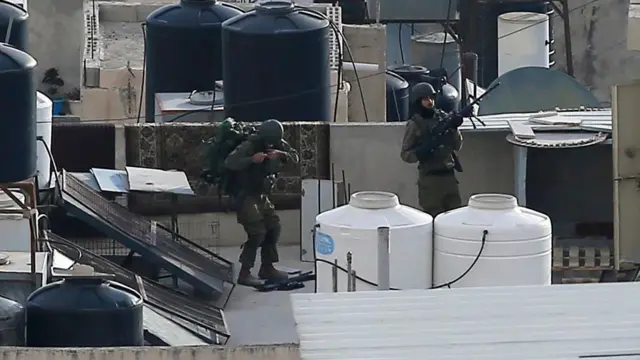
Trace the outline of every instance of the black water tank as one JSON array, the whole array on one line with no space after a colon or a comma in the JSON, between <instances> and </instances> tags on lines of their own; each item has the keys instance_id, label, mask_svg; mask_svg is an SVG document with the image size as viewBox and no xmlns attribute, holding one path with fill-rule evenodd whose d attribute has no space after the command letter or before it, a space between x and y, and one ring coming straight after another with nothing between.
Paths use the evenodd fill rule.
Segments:
<instances>
[{"instance_id":1,"label":"black water tank","mask_svg":"<svg viewBox=\"0 0 640 360\"><path fill-rule=\"evenodd\" d=\"M329 55L329 35L331 30L328 21L323 15L307 10L297 8L289 1L276 0L258 3L253 10L222 23L225 115L243 121L261 121L272 118L282 121L332 121Z\"/></svg>"},{"instance_id":2,"label":"black water tank","mask_svg":"<svg viewBox=\"0 0 640 360\"><path fill-rule=\"evenodd\" d=\"M143 301L136 292L120 284L93 277L71 277L38 289L29 296L26 304L27 338L26 345L30 347L97 347L140 346L144 345L143 328Z\"/></svg>"},{"instance_id":3,"label":"black water tank","mask_svg":"<svg viewBox=\"0 0 640 360\"><path fill-rule=\"evenodd\" d=\"M387 120L387 122L407 121L409 117L409 102L410 104L409 95L409 83L399 75L391 71L387 71L386 76Z\"/></svg>"},{"instance_id":4,"label":"black water tank","mask_svg":"<svg viewBox=\"0 0 640 360\"><path fill-rule=\"evenodd\" d=\"M554 10L548 1L535 1L527 0L520 2L493 0L476 1L472 0L461 0L460 7L462 11L460 15L461 23L461 34L467 50L477 53L479 57L478 64L478 82L480 86L486 87L498 77L498 17L503 14L513 12L528 12L541 13L549 15L549 37L550 41L549 52L549 65L551 69L555 63L555 47L553 21Z\"/></svg>"},{"instance_id":5,"label":"black water tank","mask_svg":"<svg viewBox=\"0 0 640 360\"><path fill-rule=\"evenodd\" d=\"M24 346L25 334L25 330L24 326L25 322L25 315L24 308L19 303L4 297L0 297L0 346Z\"/></svg>"},{"instance_id":6,"label":"black water tank","mask_svg":"<svg viewBox=\"0 0 640 360\"><path fill-rule=\"evenodd\" d=\"M23 51L27 51L28 43L28 13L20 6L4 0L0 0L0 42L5 43L7 32L10 26L11 30L10 37L8 43Z\"/></svg>"},{"instance_id":7,"label":"black water tank","mask_svg":"<svg viewBox=\"0 0 640 360\"><path fill-rule=\"evenodd\" d=\"M163 92L188 92L214 89L215 81L222 80L221 40L220 29L222 22L243 12L233 5L212 0L183 0L178 4L167 5L156 10L146 18L146 122L154 122L155 104L155 94Z\"/></svg>"},{"instance_id":8,"label":"black water tank","mask_svg":"<svg viewBox=\"0 0 640 360\"><path fill-rule=\"evenodd\" d=\"M22 181L33 177L36 171L36 90L33 71L37 64L35 60L28 54L9 45L0 43L0 108L4 112L0 119L0 154L11 154L11 156L5 156L0 173L0 184Z\"/></svg>"},{"instance_id":9,"label":"black water tank","mask_svg":"<svg viewBox=\"0 0 640 360\"><path fill-rule=\"evenodd\" d=\"M393 65L387 69L397 74L407 81L409 85L409 118L414 114L412 103L411 105L411 92L414 86L418 83L425 81L429 74L429 70L425 67L413 65L408 65Z\"/></svg>"}]
</instances>

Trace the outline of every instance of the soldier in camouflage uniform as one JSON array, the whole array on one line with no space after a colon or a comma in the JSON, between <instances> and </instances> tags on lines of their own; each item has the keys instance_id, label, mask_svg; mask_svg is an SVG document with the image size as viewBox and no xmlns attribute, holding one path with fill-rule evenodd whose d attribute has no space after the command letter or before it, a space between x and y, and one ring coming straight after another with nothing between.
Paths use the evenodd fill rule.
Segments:
<instances>
[{"instance_id":1,"label":"soldier in camouflage uniform","mask_svg":"<svg viewBox=\"0 0 640 360\"><path fill-rule=\"evenodd\" d=\"M283 139L283 126L278 120L266 120L260 126L257 134L252 135L229 154L225 161L225 166L232 171L237 171L240 184L240 192L236 199L236 210L238 222L243 226L248 238L243 246L240 258L241 268L238 279L238 285L256 286L262 283L251 274L251 270L255 263L258 248L261 247L261 266L258 273L259 279L278 281L287 279L288 275L276 269L273 264L279 261L277 245L281 229L280 220L269 198L270 191L273 185L274 175L284 164L298 163L299 159L296 151L289 146Z\"/></svg>"},{"instance_id":2,"label":"soldier in camouflage uniform","mask_svg":"<svg viewBox=\"0 0 640 360\"><path fill-rule=\"evenodd\" d=\"M418 181L419 203L423 210L434 217L438 214L461 206L461 200L458 185L454 170L455 162L452 153L461 149L463 139L457 127L462 124L462 116L454 114L456 117L453 129L445 135L449 137L432 153L422 153L417 149L425 141L429 141L429 132L438 122L444 118L447 114L435 108L436 91L429 83L418 83L412 88L411 95L412 105L416 112L407 123L402 145L401 154L402 160L408 163L418 163Z\"/></svg>"}]
</instances>

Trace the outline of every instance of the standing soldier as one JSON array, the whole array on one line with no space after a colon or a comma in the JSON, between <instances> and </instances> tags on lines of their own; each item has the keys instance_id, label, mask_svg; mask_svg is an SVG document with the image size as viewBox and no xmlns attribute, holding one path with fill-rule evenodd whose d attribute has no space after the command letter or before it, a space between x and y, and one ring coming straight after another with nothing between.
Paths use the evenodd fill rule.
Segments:
<instances>
[{"instance_id":1,"label":"standing soldier","mask_svg":"<svg viewBox=\"0 0 640 360\"><path fill-rule=\"evenodd\" d=\"M247 234L247 241L244 243L240 257L241 268L238 279L238 284L248 286L259 286L262 282L251 275L251 270L254 266L258 248L261 247L261 266L257 275L262 280L280 281L288 279L287 273L277 270L273 264L279 261L277 245L281 229L280 220L269 198L270 191L274 183L274 174L285 164L298 163L299 159L296 151L282 138L284 129L279 121L272 119L263 122L260 126L257 134L252 135L229 154L225 161L225 165L229 170L238 172L239 192L236 198L236 207L237 219Z\"/></svg>"},{"instance_id":2,"label":"standing soldier","mask_svg":"<svg viewBox=\"0 0 640 360\"><path fill-rule=\"evenodd\" d=\"M431 84L422 82L415 85L411 92L411 102L416 112L407 123L402 145L401 158L408 163L418 163L418 183L419 203L423 210L434 217L438 214L461 206L461 199L457 181L454 170L457 160L455 152L459 151L462 145L462 137L458 129L464 120L460 114L453 114L453 128L444 135L447 139L442 139L434 151L430 151L428 142L432 141L431 130L448 115L440 110L435 109L435 102L436 92Z\"/></svg>"}]
</instances>

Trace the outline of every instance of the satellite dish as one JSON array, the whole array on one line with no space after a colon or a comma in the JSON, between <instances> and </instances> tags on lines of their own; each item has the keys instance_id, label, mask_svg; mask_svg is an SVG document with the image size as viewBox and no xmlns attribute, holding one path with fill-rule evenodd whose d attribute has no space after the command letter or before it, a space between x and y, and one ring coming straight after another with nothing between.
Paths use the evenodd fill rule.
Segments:
<instances>
[{"instance_id":1,"label":"satellite dish","mask_svg":"<svg viewBox=\"0 0 640 360\"><path fill-rule=\"evenodd\" d=\"M552 110L559 108L578 108L582 107L601 108L600 102L596 98L587 88L565 73L542 67L521 67L508 72L499 77L491 83L490 88L499 82L499 86L480 103L477 115L485 115L509 113L525 113Z\"/></svg>"}]
</instances>

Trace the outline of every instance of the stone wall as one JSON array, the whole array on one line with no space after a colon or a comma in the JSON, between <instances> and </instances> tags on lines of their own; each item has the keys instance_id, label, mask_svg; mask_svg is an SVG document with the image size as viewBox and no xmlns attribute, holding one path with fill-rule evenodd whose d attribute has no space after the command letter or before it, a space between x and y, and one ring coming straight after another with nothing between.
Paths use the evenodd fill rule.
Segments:
<instances>
[{"instance_id":1,"label":"stone wall","mask_svg":"<svg viewBox=\"0 0 640 360\"><path fill-rule=\"evenodd\" d=\"M205 166L204 146L202 142L215 134L216 124L182 124L141 124L129 125L125 127L127 165L163 169L175 169L185 171L197 197L183 196L178 199L177 208L174 209L169 197L164 195L129 194L129 207L135 212L147 215L158 215L167 214L174 210L179 213L199 213L221 211L225 209L226 201L220 199L216 189L200 180L199 174ZM300 154L300 165L282 172L277 180L272 199L278 209L298 209L300 204L301 179L310 178L328 179L330 174L329 153L329 123L285 123L285 138Z\"/></svg>"}]
</instances>

